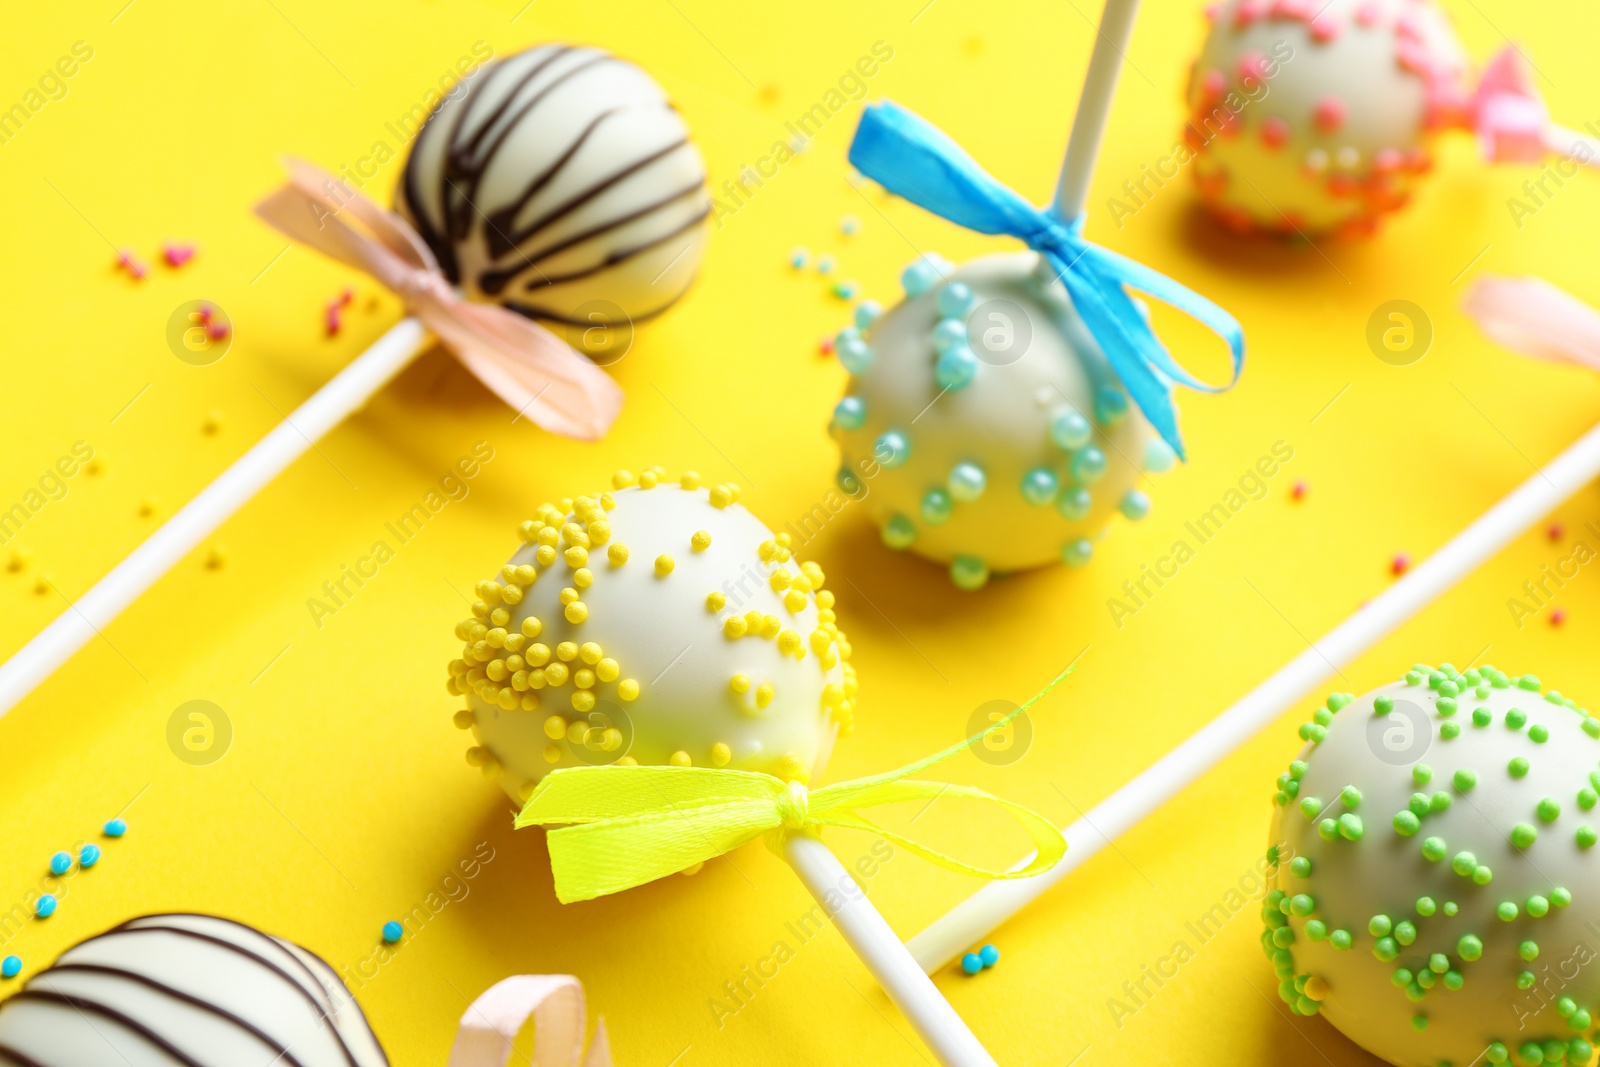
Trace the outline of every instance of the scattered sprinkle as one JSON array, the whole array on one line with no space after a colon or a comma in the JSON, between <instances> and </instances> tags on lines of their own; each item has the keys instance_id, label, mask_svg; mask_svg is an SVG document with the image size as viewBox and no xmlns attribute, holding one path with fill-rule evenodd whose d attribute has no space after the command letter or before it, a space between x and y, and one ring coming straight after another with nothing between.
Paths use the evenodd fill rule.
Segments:
<instances>
[{"instance_id":1,"label":"scattered sprinkle","mask_svg":"<svg viewBox=\"0 0 1600 1067\"><path fill-rule=\"evenodd\" d=\"M22 960L14 955L7 955L0 963L0 977L9 979L15 977L20 973L22 966Z\"/></svg>"},{"instance_id":2,"label":"scattered sprinkle","mask_svg":"<svg viewBox=\"0 0 1600 1067\"><path fill-rule=\"evenodd\" d=\"M1551 541L1559 541L1564 534L1564 528L1559 522L1553 522L1548 527L1546 531L1547 538Z\"/></svg>"},{"instance_id":3,"label":"scattered sprinkle","mask_svg":"<svg viewBox=\"0 0 1600 1067\"><path fill-rule=\"evenodd\" d=\"M392 920L385 923L382 928L381 934L383 941L389 944L394 944L400 941L404 932L402 924Z\"/></svg>"},{"instance_id":4,"label":"scattered sprinkle","mask_svg":"<svg viewBox=\"0 0 1600 1067\"><path fill-rule=\"evenodd\" d=\"M135 280L141 280L145 278L149 269L137 259L130 251L123 250L118 253L116 264L117 269L125 270Z\"/></svg>"},{"instance_id":5,"label":"scattered sprinkle","mask_svg":"<svg viewBox=\"0 0 1600 1067\"><path fill-rule=\"evenodd\" d=\"M106 837L116 838L120 838L126 834L128 828L126 821L121 818L113 818L104 824L103 831Z\"/></svg>"},{"instance_id":6,"label":"scattered sprinkle","mask_svg":"<svg viewBox=\"0 0 1600 1067\"><path fill-rule=\"evenodd\" d=\"M1295 482L1291 489L1291 495L1292 499L1297 500L1303 499L1308 491L1308 487L1307 483L1303 478Z\"/></svg>"},{"instance_id":7,"label":"scattered sprinkle","mask_svg":"<svg viewBox=\"0 0 1600 1067\"><path fill-rule=\"evenodd\" d=\"M1564 609L1556 608L1552 612L1549 618L1550 625L1554 627L1559 627L1566 621L1566 613Z\"/></svg>"},{"instance_id":8,"label":"scattered sprinkle","mask_svg":"<svg viewBox=\"0 0 1600 1067\"><path fill-rule=\"evenodd\" d=\"M98 861L101 855L101 849L93 843L83 845L80 851L78 861L80 867L86 869L94 866Z\"/></svg>"},{"instance_id":9,"label":"scattered sprinkle","mask_svg":"<svg viewBox=\"0 0 1600 1067\"><path fill-rule=\"evenodd\" d=\"M191 244L184 244L168 243L163 246L162 253L162 258L168 266L175 269L183 266L193 258L196 253L196 247Z\"/></svg>"},{"instance_id":10,"label":"scattered sprinkle","mask_svg":"<svg viewBox=\"0 0 1600 1067\"><path fill-rule=\"evenodd\" d=\"M58 902L56 897L51 894L44 894L39 897L35 905L36 915L41 919L50 917L56 910Z\"/></svg>"},{"instance_id":11,"label":"scattered sprinkle","mask_svg":"<svg viewBox=\"0 0 1600 1067\"><path fill-rule=\"evenodd\" d=\"M1404 553L1399 553L1392 560L1390 566L1391 573L1396 576L1402 575L1411 567L1411 561L1410 556Z\"/></svg>"},{"instance_id":12,"label":"scattered sprinkle","mask_svg":"<svg viewBox=\"0 0 1600 1067\"><path fill-rule=\"evenodd\" d=\"M49 868L52 874L59 877L64 875L71 869L73 861L70 853L63 851L55 854L51 857Z\"/></svg>"},{"instance_id":13,"label":"scattered sprinkle","mask_svg":"<svg viewBox=\"0 0 1600 1067\"><path fill-rule=\"evenodd\" d=\"M835 265L835 261L833 257L829 255L823 255L818 257L816 264L818 273L825 275L830 274L834 269Z\"/></svg>"},{"instance_id":14,"label":"scattered sprinkle","mask_svg":"<svg viewBox=\"0 0 1600 1067\"><path fill-rule=\"evenodd\" d=\"M802 270L810 263L810 251L803 247L796 247L789 253L789 263L792 269L797 270Z\"/></svg>"},{"instance_id":15,"label":"scattered sprinkle","mask_svg":"<svg viewBox=\"0 0 1600 1067\"><path fill-rule=\"evenodd\" d=\"M846 215L841 220L839 226L841 233L847 236L855 235L859 230L861 224L858 217L853 215Z\"/></svg>"}]
</instances>

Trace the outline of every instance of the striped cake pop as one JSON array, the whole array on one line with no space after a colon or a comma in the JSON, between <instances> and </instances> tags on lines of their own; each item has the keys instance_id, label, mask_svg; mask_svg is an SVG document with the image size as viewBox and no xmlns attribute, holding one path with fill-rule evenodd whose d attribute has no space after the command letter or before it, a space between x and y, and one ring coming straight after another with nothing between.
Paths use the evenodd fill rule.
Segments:
<instances>
[{"instance_id":1,"label":"striped cake pop","mask_svg":"<svg viewBox=\"0 0 1600 1067\"><path fill-rule=\"evenodd\" d=\"M154 1067L386 1067L388 1060L352 996L328 964L303 948L230 920L193 913L141 916L75 946L0 1004L0 1064L18 1067L83 1067L92 1063Z\"/></svg>"},{"instance_id":2,"label":"striped cake pop","mask_svg":"<svg viewBox=\"0 0 1600 1067\"><path fill-rule=\"evenodd\" d=\"M534 317L587 325L636 321L661 311L683 294L695 277L706 236L704 224L710 209L703 162L680 115L645 71L598 48L545 44L493 63L440 103L421 131L407 163L398 207L420 231L449 279L473 298L499 302Z\"/></svg>"},{"instance_id":3,"label":"striped cake pop","mask_svg":"<svg viewBox=\"0 0 1600 1067\"><path fill-rule=\"evenodd\" d=\"M1076 567L1088 562L1107 519L1119 510L1130 519L1143 518L1151 505L1138 484L1142 470L1166 471L1176 459L1170 447L1154 435L1076 313L1060 282L1040 272L1038 255L1024 252L983 257L958 269L937 258L921 258L903 273L906 300L880 316L870 302L858 308L857 325L840 332L834 349L851 378L829 426L842 451L837 480L841 492L865 500L886 544L947 565L955 585L976 590L992 575L1061 561Z\"/></svg>"},{"instance_id":4,"label":"striped cake pop","mask_svg":"<svg viewBox=\"0 0 1600 1067\"><path fill-rule=\"evenodd\" d=\"M617 472L611 491L544 504L518 530L523 543L495 579L478 582L472 615L455 627L463 652L449 666L448 689L468 699L455 722L479 741L466 755L520 801L553 768L610 763L723 767L764 772L804 783L827 762L836 733L851 726L856 688L850 642L835 622L834 598L817 563L794 561L789 534L775 534L736 501L739 491L732 482L705 487L692 471L670 483L658 467L638 473Z\"/></svg>"},{"instance_id":5,"label":"striped cake pop","mask_svg":"<svg viewBox=\"0 0 1600 1067\"><path fill-rule=\"evenodd\" d=\"M1278 782L1269 858L1277 867L1262 912L1267 927L1260 940L1280 979L1279 996L1299 1014L1321 1014L1356 1043L1399 1067L1435 1067L1439 1064L1589 1064L1600 1010L1600 896L1596 896L1600 721L1531 676L1513 678L1488 665L1462 671L1418 665L1402 679L1358 698L1336 693L1299 731L1308 743Z\"/></svg>"},{"instance_id":6,"label":"striped cake pop","mask_svg":"<svg viewBox=\"0 0 1600 1067\"><path fill-rule=\"evenodd\" d=\"M1458 122L1467 97L1468 63L1446 15L1432 0L1226 0L1207 9L1212 29L1190 73L1185 146L1197 155L1192 168L1205 205L1223 222L1236 230L1302 234L1372 231L1381 216L1406 204L1416 177L1430 169L1429 141L1433 132Z\"/></svg>"}]
</instances>

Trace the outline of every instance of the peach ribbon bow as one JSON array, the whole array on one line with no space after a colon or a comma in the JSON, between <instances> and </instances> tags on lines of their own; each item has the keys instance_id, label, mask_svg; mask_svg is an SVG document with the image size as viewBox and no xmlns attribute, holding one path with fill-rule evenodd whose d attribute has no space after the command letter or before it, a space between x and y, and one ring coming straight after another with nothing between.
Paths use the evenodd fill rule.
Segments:
<instances>
[{"instance_id":1,"label":"peach ribbon bow","mask_svg":"<svg viewBox=\"0 0 1600 1067\"><path fill-rule=\"evenodd\" d=\"M1487 275L1477 280L1462 307L1487 336L1506 347L1535 358L1576 364L1600 371L1600 311L1560 288L1540 278Z\"/></svg>"},{"instance_id":2,"label":"peach ribbon bow","mask_svg":"<svg viewBox=\"0 0 1600 1067\"><path fill-rule=\"evenodd\" d=\"M402 217L383 209L326 172L302 160L285 159L289 182L255 206L256 214L282 233L332 258L362 270L401 296L410 310L476 377L517 411L548 431L581 440L599 440L613 422L622 404L622 389L604 372L543 326L498 305L468 302L451 287L421 236Z\"/></svg>"},{"instance_id":3,"label":"peach ribbon bow","mask_svg":"<svg viewBox=\"0 0 1600 1067\"><path fill-rule=\"evenodd\" d=\"M464 1014L446 1067L507 1067L513 1048L513 1042L530 1015L535 1019L535 1045L530 1067L613 1067L603 1020L598 1022L593 1040L584 1052L587 1023L582 984L571 975L518 975L501 980L478 997Z\"/></svg>"}]
</instances>

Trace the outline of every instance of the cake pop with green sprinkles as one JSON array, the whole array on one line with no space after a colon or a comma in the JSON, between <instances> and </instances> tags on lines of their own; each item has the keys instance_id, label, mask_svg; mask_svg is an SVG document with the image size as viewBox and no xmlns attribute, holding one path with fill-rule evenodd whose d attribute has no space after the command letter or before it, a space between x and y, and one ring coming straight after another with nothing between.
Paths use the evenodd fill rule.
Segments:
<instances>
[{"instance_id":1,"label":"cake pop with green sprinkles","mask_svg":"<svg viewBox=\"0 0 1600 1067\"><path fill-rule=\"evenodd\" d=\"M1299 728L1305 744L1275 785L1272 884L1262 906L1262 945L1279 981L1278 996L1298 1015L1319 1014L1361 1047L1397 1066L1591 1064L1600 1000L1600 937L1600 882L1593 808L1600 797L1600 720L1532 676L1513 677L1487 665L1465 669L1417 665L1397 681L1358 698L1336 693Z\"/></svg>"}]
</instances>

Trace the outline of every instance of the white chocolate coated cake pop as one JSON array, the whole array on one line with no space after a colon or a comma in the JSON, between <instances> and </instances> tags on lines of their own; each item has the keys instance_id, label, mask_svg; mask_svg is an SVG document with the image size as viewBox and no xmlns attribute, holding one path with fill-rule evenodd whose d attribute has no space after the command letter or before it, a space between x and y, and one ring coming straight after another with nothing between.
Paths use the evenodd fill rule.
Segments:
<instances>
[{"instance_id":1,"label":"white chocolate coated cake pop","mask_svg":"<svg viewBox=\"0 0 1600 1067\"><path fill-rule=\"evenodd\" d=\"M1237 230L1307 235L1326 232L1369 233L1382 215L1406 204L1416 178L1431 167L1428 143L1432 133L1453 122L1465 99L1468 63L1446 15L1433 0L1227 0L1207 9L1212 28L1190 74L1185 144L1197 156L1192 167L1204 203L1222 222Z\"/></svg>"},{"instance_id":2,"label":"white chocolate coated cake pop","mask_svg":"<svg viewBox=\"0 0 1600 1067\"><path fill-rule=\"evenodd\" d=\"M313 954L289 942L226 919L196 914L169 914L140 917L76 945L0 1005L0 1063L22 1067L84 1067L113 1064L142 1067L382 1067L389 1062L358 1005L330 966Z\"/></svg>"},{"instance_id":3,"label":"white chocolate coated cake pop","mask_svg":"<svg viewBox=\"0 0 1600 1067\"><path fill-rule=\"evenodd\" d=\"M682 119L657 83L641 68L597 48L544 44L488 65L439 105L422 129L407 162L398 206L423 235L449 279L473 299L496 301L531 316L585 325L635 321L659 312L681 296L694 279L704 245L710 205L703 162Z\"/></svg>"},{"instance_id":4,"label":"white chocolate coated cake pop","mask_svg":"<svg viewBox=\"0 0 1600 1067\"><path fill-rule=\"evenodd\" d=\"M902 277L907 299L880 316L870 303L858 309L857 326L843 331L835 341L838 358L852 376L829 426L841 450L840 489L865 499L886 544L949 565L950 578L963 589L980 588L990 576L1059 561L1078 567L1088 562L1101 529L1114 511L1142 519L1150 500L1137 485L1142 470L1168 470L1176 457L1151 431L1072 306L1063 286L1040 271L1040 258L1030 251L982 257L958 268L928 257L911 264Z\"/></svg>"},{"instance_id":5,"label":"white chocolate coated cake pop","mask_svg":"<svg viewBox=\"0 0 1600 1067\"><path fill-rule=\"evenodd\" d=\"M1600 1008L1600 862L1594 850L1600 818L1600 721L1531 676L1512 678L1488 665L1463 671L1418 665L1401 680L1354 699L1336 694L1300 730L1307 744L1278 783L1269 859L1277 861L1273 888L1263 905L1263 946L1280 978L1279 996L1299 1014L1320 1014L1358 1044L1399 1067L1483 1064L1589 1064Z\"/></svg>"},{"instance_id":6,"label":"white chocolate coated cake pop","mask_svg":"<svg viewBox=\"0 0 1600 1067\"><path fill-rule=\"evenodd\" d=\"M464 650L450 665L449 690L469 698L455 721L479 740L467 756L520 801L546 773L555 768L612 763L725 767L769 773L804 782L825 764L837 734L851 726L856 690L850 643L838 626L820 566L794 560L787 534L775 534L735 500L740 490L732 482L704 487L692 471L671 482L654 467L641 473L617 472L612 491L542 505L518 530L523 543L495 579L478 582L472 616L455 628Z\"/></svg>"}]
</instances>

